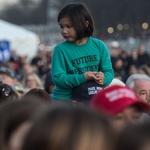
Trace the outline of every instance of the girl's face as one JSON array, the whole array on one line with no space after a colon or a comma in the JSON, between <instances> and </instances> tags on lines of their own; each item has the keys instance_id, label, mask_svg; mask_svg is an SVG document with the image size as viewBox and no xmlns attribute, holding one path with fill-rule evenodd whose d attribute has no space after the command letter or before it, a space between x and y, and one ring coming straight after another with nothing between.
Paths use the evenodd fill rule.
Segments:
<instances>
[{"instance_id":1,"label":"girl's face","mask_svg":"<svg viewBox=\"0 0 150 150\"><path fill-rule=\"evenodd\" d=\"M59 24L61 29L61 33L64 38L68 41L73 42L75 42L77 37L76 32L72 24L71 23L70 19L68 18L70 17L63 17L65 18L62 18L59 20Z\"/></svg>"}]
</instances>

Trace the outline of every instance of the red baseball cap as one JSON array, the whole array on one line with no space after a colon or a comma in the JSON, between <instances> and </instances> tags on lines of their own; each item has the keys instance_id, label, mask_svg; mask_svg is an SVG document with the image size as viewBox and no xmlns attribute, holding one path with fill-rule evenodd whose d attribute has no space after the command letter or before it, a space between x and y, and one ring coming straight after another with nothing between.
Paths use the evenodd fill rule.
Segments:
<instances>
[{"instance_id":1,"label":"red baseball cap","mask_svg":"<svg viewBox=\"0 0 150 150\"><path fill-rule=\"evenodd\" d=\"M132 106L137 106L141 111L146 112L150 111L150 105L147 103L142 101L136 96L135 92L128 87L127 86L115 85L111 85L113 86L108 86L108 87L104 89L99 92L94 96L93 97L90 102L90 107L93 108L97 109L101 112L108 115L115 115L120 112L124 110L126 108Z\"/></svg>"}]
</instances>

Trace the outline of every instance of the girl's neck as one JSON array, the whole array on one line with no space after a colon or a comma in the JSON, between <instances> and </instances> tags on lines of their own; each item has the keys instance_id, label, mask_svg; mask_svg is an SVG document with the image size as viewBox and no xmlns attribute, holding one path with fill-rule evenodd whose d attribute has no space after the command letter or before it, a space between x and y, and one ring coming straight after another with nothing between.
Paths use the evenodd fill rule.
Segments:
<instances>
[{"instance_id":1,"label":"girl's neck","mask_svg":"<svg viewBox=\"0 0 150 150\"><path fill-rule=\"evenodd\" d=\"M81 45L87 43L88 39L88 37L86 37L79 40L76 40L74 43L78 45Z\"/></svg>"}]
</instances>

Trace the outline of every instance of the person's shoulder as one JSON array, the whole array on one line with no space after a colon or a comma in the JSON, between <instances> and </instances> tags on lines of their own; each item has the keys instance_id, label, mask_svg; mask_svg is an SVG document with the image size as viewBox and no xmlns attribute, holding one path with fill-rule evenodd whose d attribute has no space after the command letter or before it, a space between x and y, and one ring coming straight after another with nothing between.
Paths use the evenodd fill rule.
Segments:
<instances>
[{"instance_id":1,"label":"person's shoulder","mask_svg":"<svg viewBox=\"0 0 150 150\"><path fill-rule=\"evenodd\" d=\"M72 44L71 43L67 41L63 41L63 42L57 44L54 49L54 53L64 53L69 50L72 46Z\"/></svg>"},{"instance_id":2,"label":"person's shoulder","mask_svg":"<svg viewBox=\"0 0 150 150\"><path fill-rule=\"evenodd\" d=\"M99 44L103 44L101 45L105 44L102 40L95 37L90 37L90 40L95 43Z\"/></svg>"},{"instance_id":3,"label":"person's shoulder","mask_svg":"<svg viewBox=\"0 0 150 150\"><path fill-rule=\"evenodd\" d=\"M63 41L59 43L55 46L55 48L60 47L62 47L67 46L71 43L67 41Z\"/></svg>"},{"instance_id":4,"label":"person's shoulder","mask_svg":"<svg viewBox=\"0 0 150 150\"><path fill-rule=\"evenodd\" d=\"M98 48L103 49L105 48L106 50L106 44L100 39L94 37L90 37L90 42L96 45L97 45Z\"/></svg>"}]
</instances>

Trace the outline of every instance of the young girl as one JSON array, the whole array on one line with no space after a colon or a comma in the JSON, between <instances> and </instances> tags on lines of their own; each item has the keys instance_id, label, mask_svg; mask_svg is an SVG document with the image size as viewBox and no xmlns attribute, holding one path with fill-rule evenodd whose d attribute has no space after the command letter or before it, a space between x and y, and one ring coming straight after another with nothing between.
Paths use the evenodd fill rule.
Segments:
<instances>
[{"instance_id":1,"label":"young girl","mask_svg":"<svg viewBox=\"0 0 150 150\"><path fill-rule=\"evenodd\" d=\"M101 85L106 86L110 84L114 76L114 74L108 50L105 44L100 40L92 37L94 26L90 13L86 7L82 4L78 3L69 4L63 8L60 12L58 16L58 22L60 26L62 35L66 40L55 47L52 59L52 77L53 81L56 86L54 87L52 96L53 100L65 100L70 101L72 98L72 92L74 87L78 86L83 83L93 80Z\"/></svg>"}]
</instances>

